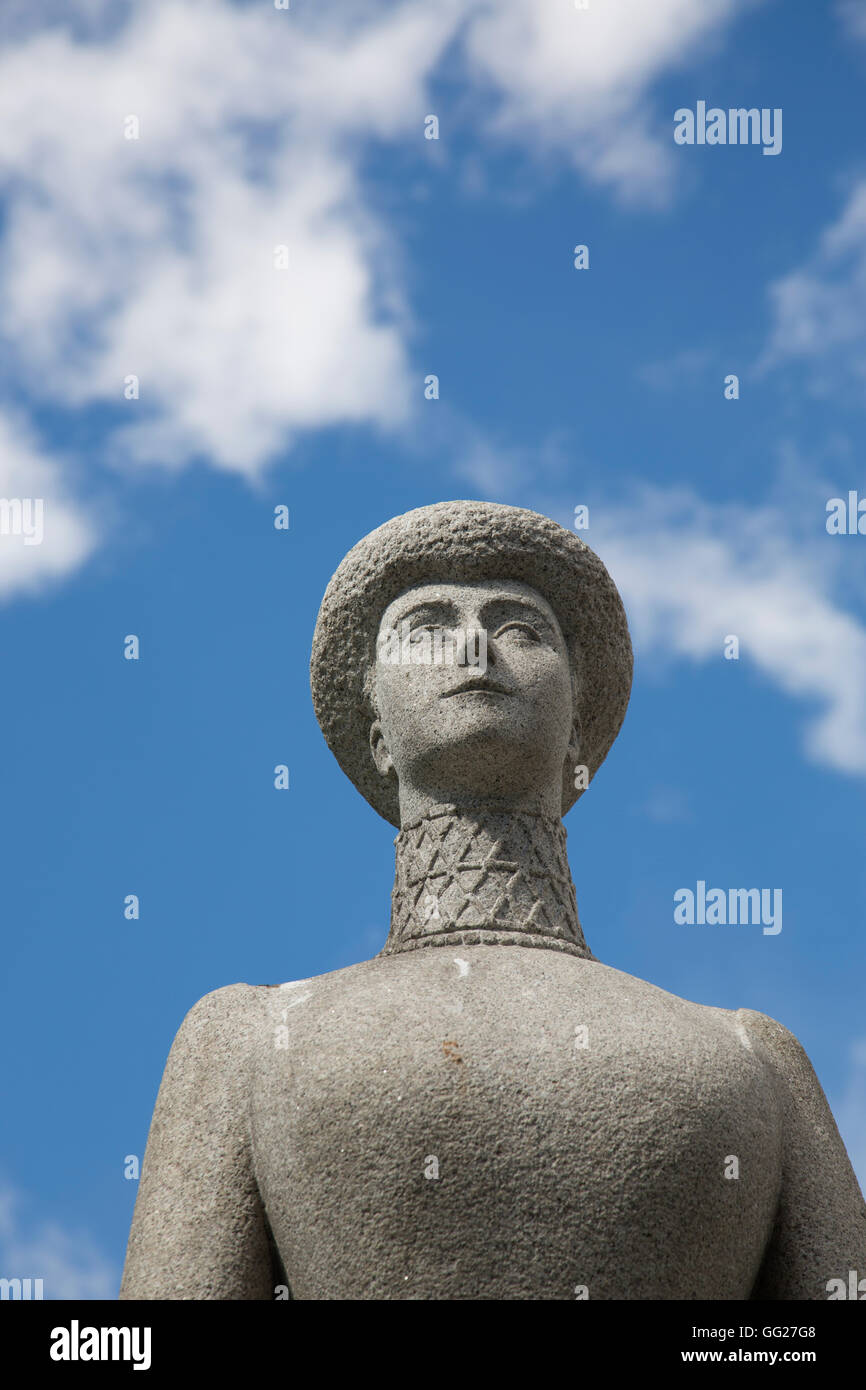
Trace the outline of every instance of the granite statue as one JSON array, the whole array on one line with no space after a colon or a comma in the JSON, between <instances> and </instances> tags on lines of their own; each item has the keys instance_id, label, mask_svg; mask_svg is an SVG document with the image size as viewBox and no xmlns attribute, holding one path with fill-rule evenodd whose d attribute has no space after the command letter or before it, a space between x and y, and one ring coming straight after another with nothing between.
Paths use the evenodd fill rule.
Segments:
<instances>
[{"instance_id":1,"label":"granite statue","mask_svg":"<svg viewBox=\"0 0 866 1390\"><path fill-rule=\"evenodd\" d=\"M823 1091L796 1036L763 1013L694 1004L600 962L583 937L561 818L589 786L618 734L631 693L632 651L623 604L603 563L579 537L534 511L474 501L431 505L395 518L362 539L341 563L323 596L310 670L314 707L328 745L365 800L398 829L390 934L374 960L279 986L231 985L202 997L183 1021L168 1057L147 1145L120 1295L122 1299L711 1300L826 1300L829 1281L866 1269L866 1206Z\"/></svg>"}]
</instances>

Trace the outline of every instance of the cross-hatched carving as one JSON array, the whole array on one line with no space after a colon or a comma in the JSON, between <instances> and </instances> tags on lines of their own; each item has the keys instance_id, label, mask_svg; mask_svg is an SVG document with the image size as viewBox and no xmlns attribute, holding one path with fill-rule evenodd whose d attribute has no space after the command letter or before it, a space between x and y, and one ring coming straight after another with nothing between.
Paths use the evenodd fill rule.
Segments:
<instances>
[{"instance_id":1,"label":"cross-hatched carving","mask_svg":"<svg viewBox=\"0 0 866 1390\"><path fill-rule=\"evenodd\" d=\"M384 955L427 943L440 945L475 932L480 940L490 940L489 933L523 934L527 944L560 944L563 949L578 947L578 954L589 956L578 921L575 893L566 855L566 834L561 821L537 813L517 812L492 815L486 810L482 819L448 805L403 828L396 840L396 873L392 901L391 931Z\"/></svg>"}]
</instances>

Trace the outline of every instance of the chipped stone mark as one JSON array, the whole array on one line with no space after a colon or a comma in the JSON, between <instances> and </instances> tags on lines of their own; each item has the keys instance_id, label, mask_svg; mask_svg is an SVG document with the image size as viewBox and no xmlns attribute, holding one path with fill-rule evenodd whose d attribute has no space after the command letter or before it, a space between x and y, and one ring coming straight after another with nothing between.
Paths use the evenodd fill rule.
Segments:
<instances>
[{"instance_id":1,"label":"chipped stone mark","mask_svg":"<svg viewBox=\"0 0 866 1390\"><path fill-rule=\"evenodd\" d=\"M308 991L303 994L293 996L287 1003L281 1012L281 1017L285 1022L289 1010L297 1007L313 997L313 991Z\"/></svg>"}]
</instances>

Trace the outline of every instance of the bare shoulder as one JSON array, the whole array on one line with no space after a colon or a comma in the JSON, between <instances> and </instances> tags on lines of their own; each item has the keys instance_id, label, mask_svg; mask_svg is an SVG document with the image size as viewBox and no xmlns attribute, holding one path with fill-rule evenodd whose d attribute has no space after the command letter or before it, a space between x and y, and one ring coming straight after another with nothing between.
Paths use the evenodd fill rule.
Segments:
<instances>
[{"instance_id":1,"label":"bare shoulder","mask_svg":"<svg viewBox=\"0 0 866 1390\"><path fill-rule=\"evenodd\" d=\"M166 1071L176 1071L179 1066L188 1074L238 1076L244 1073L257 1044L268 1030L285 1021L290 1010L307 1001L323 982L337 983L339 977L354 974L359 967L350 967L326 974L274 984L260 985L237 983L221 987L203 996L187 1012L175 1037Z\"/></svg>"},{"instance_id":2,"label":"bare shoulder","mask_svg":"<svg viewBox=\"0 0 866 1390\"><path fill-rule=\"evenodd\" d=\"M272 1283L267 1231L250 1155L248 1130L249 1062L263 991L245 984L234 984L206 994L189 1009L174 1038L157 1096L144 1158L120 1294L121 1299L269 1299Z\"/></svg>"},{"instance_id":3,"label":"bare shoulder","mask_svg":"<svg viewBox=\"0 0 866 1390\"><path fill-rule=\"evenodd\" d=\"M218 988L201 997L188 1011L180 1024L174 1043L182 1041L186 1051L195 1052L205 1048L212 1056L215 1046L220 1050L233 1050L248 1028L253 1024L264 1006L264 1000L270 987L237 983Z\"/></svg>"},{"instance_id":4,"label":"bare shoulder","mask_svg":"<svg viewBox=\"0 0 866 1390\"><path fill-rule=\"evenodd\" d=\"M751 1085L756 1074L762 1076L778 1102L777 1115L787 1115L788 1125L806 1116L820 1127L833 1124L824 1094L808 1056L797 1037L788 1028L770 1016L748 1008L731 1009L687 1000L637 977L595 965L592 974L602 1001L606 997L617 1019L642 1018L652 1033L661 1033L672 1042L676 1037L687 1050L695 1044L708 1049L707 1066L712 1057L720 1068L727 1069L738 1055L746 1065L744 1070L738 1066L732 1075Z\"/></svg>"},{"instance_id":5,"label":"bare shoulder","mask_svg":"<svg viewBox=\"0 0 866 1390\"><path fill-rule=\"evenodd\" d=\"M775 1077L783 1081L795 1100L807 1101L823 1094L814 1069L804 1048L795 1035L781 1023L765 1014L749 1009L732 1010L732 1018L745 1044L755 1049L770 1069Z\"/></svg>"},{"instance_id":6,"label":"bare shoulder","mask_svg":"<svg viewBox=\"0 0 866 1390\"><path fill-rule=\"evenodd\" d=\"M594 994L602 1000L609 999L620 1010L637 1009L660 1026L676 1024L686 1031L701 1034L726 1034L743 1049L756 1054L759 1061L769 1063L774 1052L780 1048L782 1034L806 1057L795 1037L772 1019L747 1009L734 1010L694 1001L673 993L638 976L634 976L599 962L592 962L585 977Z\"/></svg>"},{"instance_id":7,"label":"bare shoulder","mask_svg":"<svg viewBox=\"0 0 866 1390\"><path fill-rule=\"evenodd\" d=\"M794 1175L798 1169L809 1169L812 1175L819 1172L840 1202L848 1201L862 1238L866 1238L866 1208L851 1164L824 1091L805 1049L793 1033L777 1021L757 1011L742 1009L736 1011L737 1024L770 1071L782 1106L788 1145L788 1171Z\"/></svg>"},{"instance_id":8,"label":"bare shoulder","mask_svg":"<svg viewBox=\"0 0 866 1390\"><path fill-rule=\"evenodd\" d=\"M257 998L268 986L254 986L244 983L237 983L217 988L198 999L186 1013L180 1029L191 1036L196 1033L222 1029L244 1019L255 1005Z\"/></svg>"},{"instance_id":9,"label":"bare shoulder","mask_svg":"<svg viewBox=\"0 0 866 1390\"><path fill-rule=\"evenodd\" d=\"M822 1087L806 1053L796 1036L776 1020L753 1010L739 1009L735 1016L737 1025L770 1072L782 1115L784 1154L783 1178L774 1229L752 1297L756 1299L825 1299L832 1286L848 1279L849 1271L866 1268L866 1204Z\"/></svg>"}]
</instances>

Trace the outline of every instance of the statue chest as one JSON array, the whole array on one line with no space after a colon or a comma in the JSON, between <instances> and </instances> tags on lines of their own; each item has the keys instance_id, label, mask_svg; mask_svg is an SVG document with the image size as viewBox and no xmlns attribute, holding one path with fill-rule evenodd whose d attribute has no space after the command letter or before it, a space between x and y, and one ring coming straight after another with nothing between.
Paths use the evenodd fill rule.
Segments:
<instances>
[{"instance_id":1,"label":"statue chest","mask_svg":"<svg viewBox=\"0 0 866 1390\"><path fill-rule=\"evenodd\" d=\"M251 1120L256 1175L294 1298L548 1299L597 1298L747 1298L773 1222L782 1159L776 1104L768 1074L725 1014L687 1003L600 965L544 950L484 946L426 949L271 991L256 1057Z\"/></svg>"}]
</instances>

